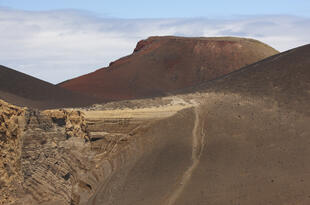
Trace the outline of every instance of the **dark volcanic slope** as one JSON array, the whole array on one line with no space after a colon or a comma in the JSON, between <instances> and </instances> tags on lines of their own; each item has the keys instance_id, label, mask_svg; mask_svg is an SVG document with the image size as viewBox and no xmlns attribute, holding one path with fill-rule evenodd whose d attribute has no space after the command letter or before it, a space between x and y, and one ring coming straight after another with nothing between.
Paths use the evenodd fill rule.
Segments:
<instances>
[{"instance_id":1,"label":"dark volcanic slope","mask_svg":"<svg viewBox=\"0 0 310 205\"><path fill-rule=\"evenodd\" d=\"M75 93L38 79L14 70L0 65L0 98L9 102L16 105L32 107L37 108L44 108L67 107L84 106L93 103L94 99L90 97L86 97L80 94Z\"/></svg>"},{"instance_id":2,"label":"dark volcanic slope","mask_svg":"<svg viewBox=\"0 0 310 205\"><path fill-rule=\"evenodd\" d=\"M205 105L201 107L204 118L204 124L206 136L206 144L200 159L200 163L183 193L174 204L211 204L215 205L228 204L294 204L306 205L310 203L310 197L309 193L310 187L309 177L310 167L309 161L310 151L309 145L310 141L310 130L309 126L310 114L310 44L275 56L227 76L208 85L208 92L220 96L212 100L211 96L205 99Z\"/></svg>"},{"instance_id":3,"label":"dark volcanic slope","mask_svg":"<svg viewBox=\"0 0 310 205\"><path fill-rule=\"evenodd\" d=\"M310 100L310 45L306 45L271 57L267 59L244 68L229 74L216 81L203 84L201 87L204 87L214 92L236 93L250 97L261 97L259 98L267 97L276 102L282 107L291 108L300 112L309 114L310 112L306 107L308 107Z\"/></svg>"},{"instance_id":4,"label":"dark volcanic slope","mask_svg":"<svg viewBox=\"0 0 310 205\"><path fill-rule=\"evenodd\" d=\"M70 90L92 95L103 100L112 100L129 99L161 95L174 90L180 89L199 84L204 81L216 78L240 68L244 66L278 53L275 49L255 40L249 39L227 37L217 38L195 38L173 37L151 37L139 42L132 55L122 58L110 64L108 68L100 69L92 73L61 83L60 86Z\"/></svg>"},{"instance_id":5,"label":"dark volcanic slope","mask_svg":"<svg viewBox=\"0 0 310 205\"><path fill-rule=\"evenodd\" d=\"M225 77L203 85L199 93L179 96L199 101L199 105L192 110L188 109L178 113L170 118L154 123L151 128L142 134L144 139L155 138L145 143L145 151L142 157L128 169L119 169L87 204L120 204L124 205L135 204L141 205L146 204L184 205L195 204L226 205L247 204L255 205L268 204L293 204L306 205L310 204L310 183L309 179L310 167L309 159L310 153L310 111L310 44L275 56L231 74Z\"/></svg>"}]
</instances>

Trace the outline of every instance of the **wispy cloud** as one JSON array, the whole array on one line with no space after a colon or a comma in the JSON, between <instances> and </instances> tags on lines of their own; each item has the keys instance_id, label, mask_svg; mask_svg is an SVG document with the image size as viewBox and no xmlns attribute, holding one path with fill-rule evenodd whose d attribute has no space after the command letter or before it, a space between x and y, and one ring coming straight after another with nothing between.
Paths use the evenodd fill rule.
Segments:
<instances>
[{"instance_id":1,"label":"wispy cloud","mask_svg":"<svg viewBox=\"0 0 310 205\"><path fill-rule=\"evenodd\" d=\"M93 71L98 68L106 66L110 62L123 56L130 54L133 50L137 41L153 35L205 36L237 36L254 38L262 41L281 51L309 43L310 29L310 19L291 16L241 16L230 19L210 19L202 18L180 19L131 19L99 18L86 12L73 10L36 12L11 10L3 8L0 11L0 63L50 82L55 83Z\"/></svg>"}]
</instances>

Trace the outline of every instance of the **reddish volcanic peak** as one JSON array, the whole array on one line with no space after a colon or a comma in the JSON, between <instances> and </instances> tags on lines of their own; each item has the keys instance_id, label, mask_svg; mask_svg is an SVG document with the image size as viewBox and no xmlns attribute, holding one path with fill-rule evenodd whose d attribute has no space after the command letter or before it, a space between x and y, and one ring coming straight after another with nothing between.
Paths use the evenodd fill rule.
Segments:
<instances>
[{"instance_id":1,"label":"reddish volcanic peak","mask_svg":"<svg viewBox=\"0 0 310 205\"><path fill-rule=\"evenodd\" d=\"M139 41L132 54L111 63L109 67L100 69L92 73L64 82L58 85L64 88L100 98L102 101L130 99L136 98L157 96L166 94L172 91L185 88L199 84L205 81L211 80L270 56L278 53L276 50L258 41L250 39L229 37L199 38L190 38L182 37L167 36L163 37L151 37L145 40Z\"/></svg>"}]
</instances>

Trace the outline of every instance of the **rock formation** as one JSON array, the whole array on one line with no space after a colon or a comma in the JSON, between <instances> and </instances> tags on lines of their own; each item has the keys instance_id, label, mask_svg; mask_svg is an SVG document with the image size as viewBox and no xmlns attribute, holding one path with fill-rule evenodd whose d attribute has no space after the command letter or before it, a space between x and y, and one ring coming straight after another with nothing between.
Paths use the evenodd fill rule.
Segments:
<instances>
[{"instance_id":1,"label":"rock formation","mask_svg":"<svg viewBox=\"0 0 310 205\"><path fill-rule=\"evenodd\" d=\"M147 147L139 136L148 128L150 123L173 115L179 110L192 106L191 103L175 103L170 99L153 101L153 104L173 102L165 106L157 107L142 107L135 109L128 107L124 110L125 105L120 104L112 109L105 109L106 105L97 105L87 109L62 109L38 111L26 108L20 108L1 101L1 115L5 116L10 113L9 117L5 117L3 128L8 139L1 138L2 145L0 171L3 175L0 190L2 194L0 204L87 204L90 198L113 173L118 169L126 166L137 159Z\"/></svg>"},{"instance_id":2,"label":"rock formation","mask_svg":"<svg viewBox=\"0 0 310 205\"><path fill-rule=\"evenodd\" d=\"M21 154L23 139L24 121L25 109L14 106L0 100L0 151L1 149L0 158L0 204L6 204L14 202L14 199L17 197L16 194L21 185L23 178L21 167Z\"/></svg>"}]
</instances>

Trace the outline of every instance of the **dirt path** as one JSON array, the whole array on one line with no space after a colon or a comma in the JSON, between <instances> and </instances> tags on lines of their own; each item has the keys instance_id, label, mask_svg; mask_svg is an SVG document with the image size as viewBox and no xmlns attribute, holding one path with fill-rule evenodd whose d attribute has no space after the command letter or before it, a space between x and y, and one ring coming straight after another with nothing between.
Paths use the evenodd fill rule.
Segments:
<instances>
[{"instance_id":1,"label":"dirt path","mask_svg":"<svg viewBox=\"0 0 310 205\"><path fill-rule=\"evenodd\" d=\"M177 200L182 193L186 185L187 185L191 178L192 174L197 167L200 161L200 157L203 151L204 145L204 137L203 130L200 126L199 112L199 108L195 106L194 110L195 114L195 119L194 126L192 132L192 139L193 137L192 146L192 165L186 170L181 179L179 183L179 185L169 197L166 204L169 205L174 205Z\"/></svg>"}]
</instances>

